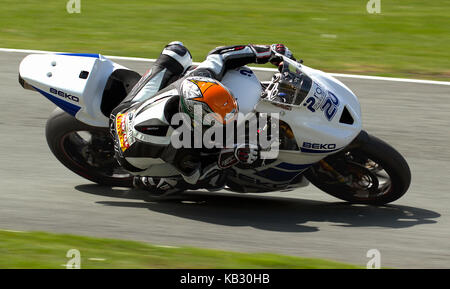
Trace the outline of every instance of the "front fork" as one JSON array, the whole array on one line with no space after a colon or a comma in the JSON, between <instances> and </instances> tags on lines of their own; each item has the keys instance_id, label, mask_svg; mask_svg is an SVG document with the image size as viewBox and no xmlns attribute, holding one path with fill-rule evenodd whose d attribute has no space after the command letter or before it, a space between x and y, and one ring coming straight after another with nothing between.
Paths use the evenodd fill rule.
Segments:
<instances>
[{"instance_id":1,"label":"front fork","mask_svg":"<svg viewBox=\"0 0 450 289\"><path fill-rule=\"evenodd\" d=\"M344 184L348 184L352 182L351 177L346 177L344 176L331 166L328 162L323 159L319 161L319 166L320 164L321 168L328 172L337 179L340 183ZM368 135L366 131L362 130L359 134L346 148L348 150L359 146L367 140L368 136Z\"/></svg>"},{"instance_id":2,"label":"front fork","mask_svg":"<svg viewBox=\"0 0 450 289\"><path fill-rule=\"evenodd\" d=\"M339 182L343 184L347 184L348 182L348 178L345 177L336 170L324 160L320 160L319 163L322 168L326 171L332 174Z\"/></svg>"}]
</instances>

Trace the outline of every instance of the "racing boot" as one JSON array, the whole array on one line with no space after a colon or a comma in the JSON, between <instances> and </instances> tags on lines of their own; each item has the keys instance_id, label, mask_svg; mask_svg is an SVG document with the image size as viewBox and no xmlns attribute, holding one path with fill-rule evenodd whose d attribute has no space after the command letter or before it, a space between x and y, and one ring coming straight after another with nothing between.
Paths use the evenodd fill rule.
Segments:
<instances>
[{"instance_id":1,"label":"racing boot","mask_svg":"<svg viewBox=\"0 0 450 289\"><path fill-rule=\"evenodd\" d=\"M171 178L161 178L145 176L134 176L133 180L133 184L134 188L144 190L148 192L153 196L163 196L175 193L181 191L180 189L176 187L178 180Z\"/></svg>"},{"instance_id":2,"label":"racing boot","mask_svg":"<svg viewBox=\"0 0 450 289\"><path fill-rule=\"evenodd\" d=\"M165 47L152 67L139 81L133 88L129 94L124 100L123 104L130 101L135 102L141 102L147 100L159 91L178 79L192 66L192 57L188 49L184 46L182 42L176 41L170 43Z\"/></svg>"}]
</instances>

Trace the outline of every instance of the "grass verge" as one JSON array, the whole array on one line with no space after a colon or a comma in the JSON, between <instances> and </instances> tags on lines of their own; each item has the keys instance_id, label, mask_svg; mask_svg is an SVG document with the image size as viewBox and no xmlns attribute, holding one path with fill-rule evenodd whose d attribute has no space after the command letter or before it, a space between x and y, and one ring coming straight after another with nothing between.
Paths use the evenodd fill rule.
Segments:
<instances>
[{"instance_id":1,"label":"grass verge","mask_svg":"<svg viewBox=\"0 0 450 289\"><path fill-rule=\"evenodd\" d=\"M450 37L448 37L450 24L450 0L425 1L417 0L381 1L381 13L369 14L366 9L368 0L327 1L305 0L298 1L284 0L231 0L227 1L181 0L152 1L144 0L125 1L115 0L81 0L81 13L69 14L66 10L67 1L55 0L40 1L30 0L2 0L0 14L0 47L75 52L99 53L110 55L156 58L166 43L175 40L183 41L193 54L195 61L202 61L208 52L216 46L253 43L269 44L283 42L300 58L304 59L306 65L325 71L446 80L450 79Z\"/></svg>"},{"instance_id":2,"label":"grass verge","mask_svg":"<svg viewBox=\"0 0 450 289\"><path fill-rule=\"evenodd\" d=\"M131 241L97 238L60 234L55 234L40 232L17 232L0 230L0 269L9 268L48 268L63 269L72 257L66 257L67 252L71 249L77 249L80 253L81 268L85 269L102 268L129 268L168 269L181 268L198 269L202 268L223 269L280 269L287 268L291 269L300 268L362 268L353 265L318 259L294 257L263 253L242 253L186 247L166 247Z\"/></svg>"}]
</instances>

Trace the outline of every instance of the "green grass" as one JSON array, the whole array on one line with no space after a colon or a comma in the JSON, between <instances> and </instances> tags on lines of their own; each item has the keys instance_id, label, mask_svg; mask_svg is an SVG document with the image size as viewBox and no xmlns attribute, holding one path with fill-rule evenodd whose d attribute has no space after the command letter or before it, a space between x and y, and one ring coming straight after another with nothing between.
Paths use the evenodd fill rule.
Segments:
<instances>
[{"instance_id":1,"label":"green grass","mask_svg":"<svg viewBox=\"0 0 450 289\"><path fill-rule=\"evenodd\" d=\"M196 61L201 61L212 48L222 45L254 43L268 44L280 42L287 44L296 56L305 60L305 64L325 71L450 80L450 0L381 0L381 14L368 14L366 10L367 0L318 1L314 0L280 0L274 1L262 0L230 1L178 0L152 1L146 0L121 1L117 0L81 0L81 14L67 14L65 0L48 0L44 1L28 0L2 0L0 14L0 47L95 53L114 55L156 58L164 45L173 40L182 40L191 51Z\"/></svg>"},{"instance_id":2,"label":"green grass","mask_svg":"<svg viewBox=\"0 0 450 289\"><path fill-rule=\"evenodd\" d=\"M225 269L262 269L269 268L273 269L288 268L358 268L357 266L330 261L317 259L293 257L262 253L253 254L184 247L178 248L168 248L131 241L105 239L68 235L54 234L38 232L13 232L0 230L0 269L9 268L49 268L64 269L65 265L71 258L65 257L69 249L78 249L81 256L81 268L158 268L163 269L184 268L195 269L202 268Z\"/></svg>"}]
</instances>

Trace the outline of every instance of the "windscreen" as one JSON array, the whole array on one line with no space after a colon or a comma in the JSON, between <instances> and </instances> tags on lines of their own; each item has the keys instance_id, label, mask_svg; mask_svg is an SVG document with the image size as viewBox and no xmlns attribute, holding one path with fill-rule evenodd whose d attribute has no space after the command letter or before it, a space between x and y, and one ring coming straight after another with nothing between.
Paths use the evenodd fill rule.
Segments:
<instances>
[{"instance_id":1,"label":"windscreen","mask_svg":"<svg viewBox=\"0 0 450 289\"><path fill-rule=\"evenodd\" d=\"M310 77L300 71L296 63L292 61L283 61L283 65L280 73L275 74L266 91L268 99L272 101L290 105L300 105L306 97L311 89L312 81Z\"/></svg>"}]
</instances>

